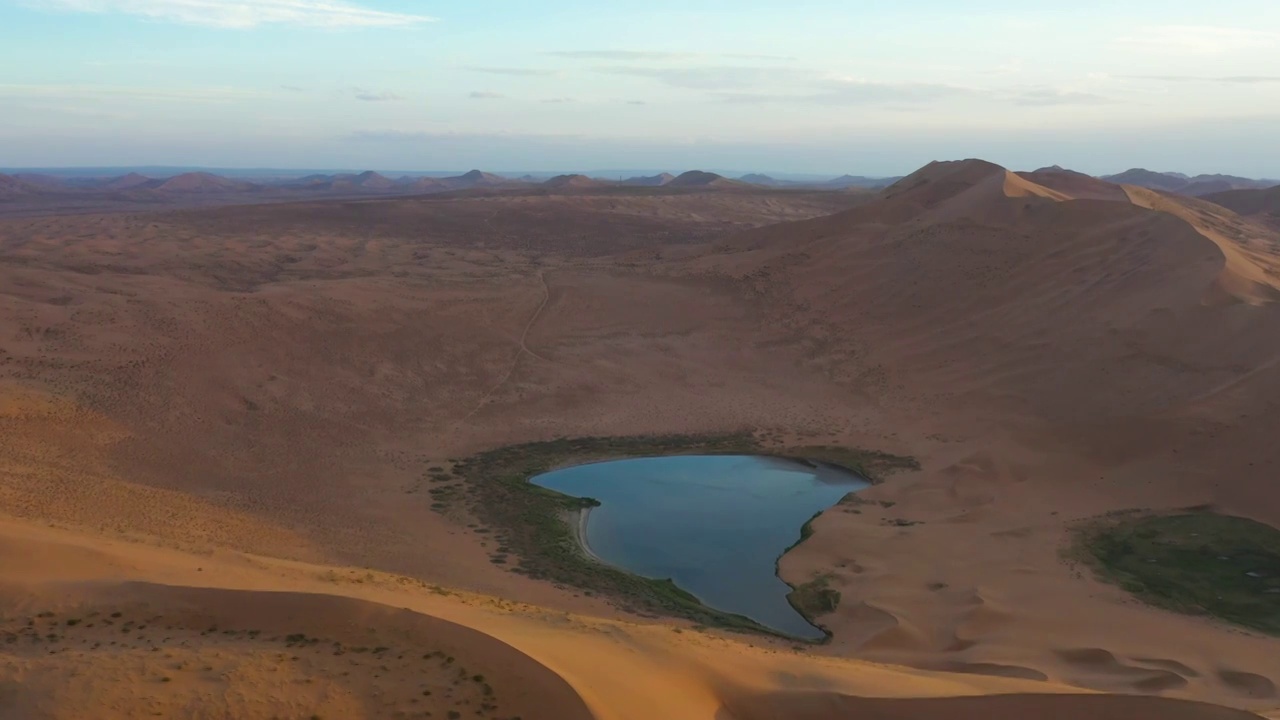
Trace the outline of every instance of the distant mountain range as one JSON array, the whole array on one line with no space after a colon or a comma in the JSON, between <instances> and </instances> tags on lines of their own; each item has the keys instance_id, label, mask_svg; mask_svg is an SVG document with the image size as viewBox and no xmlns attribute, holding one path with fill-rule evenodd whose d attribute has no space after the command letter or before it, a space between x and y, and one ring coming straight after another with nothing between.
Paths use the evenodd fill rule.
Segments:
<instances>
[{"instance_id":1,"label":"distant mountain range","mask_svg":"<svg viewBox=\"0 0 1280 720\"><path fill-rule=\"evenodd\" d=\"M88 177L68 177L34 173L0 174L0 197L58 194L117 194L128 199L142 199L148 196L203 195L229 195L249 193L273 194L285 197L308 194L423 193L519 185L519 181L476 170L461 175L450 177L405 176L394 180L371 170L360 173L314 174L293 178L277 179L267 182L252 182L201 171L183 173L163 178L154 178L135 172L114 176Z\"/></svg>"},{"instance_id":2,"label":"distant mountain range","mask_svg":"<svg viewBox=\"0 0 1280 720\"><path fill-rule=\"evenodd\" d=\"M806 182L779 180L763 174L750 174L734 179L713 172L694 170L677 175L666 173L650 176L638 176L618 181L604 179L581 174L570 174L557 176L541 182L544 187L568 189L582 189L615 186L688 188L741 188L751 186L786 188L824 189L841 190L856 187L874 189L892 184L895 178L863 178L847 176L819 182Z\"/></svg>"},{"instance_id":3,"label":"distant mountain range","mask_svg":"<svg viewBox=\"0 0 1280 720\"><path fill-rule=\"evenodd\" d=\"M760 186L840 190L855 188L877 190L890 186L902 178L900 177L872 177L845 175L830 180L816 181L801 181L776 179L768 175L760 174L747 174L738 179L743 182Z\"/></svg>"},{"instance_id":4,"label":"distant mountain range","mask_svg":"<svg viewBox=\"0 0 1280 720\"><path fill-rule=\"evenodd\" d=\"M1280 183L1272 187L1260 189L1244 189L1232 190L1206 195L1203 199L1227 208L1242 216L1255 218L1280 231Z\"/></svg>"},{"instance_id":5,"label":"distant mountain range","mask_svg":"<svg viewBox=\"0 0 1280 720\"><path fill-rule=\"evenodd\" d=\"M313 195L352 196L386 194L408 195L491 188L541 187L556 190L586 190L620 186L721 189L756 187L841 191L856 190L877 191L892 185L902 178L845 175L827 180L788 180L757 173L743 175L735 179L713 172L693 170L677 175L666 173L622 179L607 179L587 174L564 174L548 178L529 175L516 178L475 170L457 175L441 177L433 174L407 174L394 178L372 171L359 172L317 173L303 176L271 175L285 171L247 171L245 178L199 170L154 178L138 171L94 175L92 170L67 171L49 170L0 174L0 198L8 199L70 193L144 201L163 200L170 197L259 195L265 198L309 197ZM1118 185L1134 185L1158 191L1205 197L1237 190L1256 190L1276 186L1280 182L1223 175L1191 175L1136 169L1098 178L1054 166L1019 175L1038 178L1053 186L1072 187L1073 197L1114 194Z\"/></svg>"},{"instance_id":6,"label":"distant mountain range","mask_svg":"<svg viewBox=\"0 0 1280 720\"><path fill-rule=\"evenodd\" d=\"M543 182L543 186L561 188L585 188L615 186L691 188L728 188L754 186L777 188L843 190L852 188L879 189L890 185L900 178L871 178L847 175L828 180L812 181L780 180L764 174L747 174L734 179L709 171L693 170L677 175L666 173L650 176L638 176L618 181L604 179L583 174L562 175L551 178Z\"/></svg>"},{"instance_id":7,"label":"distant mountain range","mask_svg":"<svg viewBox=\"0 0 1280 720\"><path fill-rule=\"evenodd\" d=\"M192 194L237 193L252 191L261 187L251 183L232 179L204 172L191 172L163 179L151 178L135 173L114 177L86 178L65 178L43 175L21 174L12 176L0 175L0 195L27 194L27 195L95 192L100 193L118 193L139 196L146 193L162 194Z\"/></svg>"},{"instance_id":8,"label":"distant mountain range","mask_svg":"<svg viewBox=\"0 0 1280 720\"><path fill-rule=\"evenodd\" d=\"M274 183L278 187L300 190L339 192L371 191L376 192L443 192L452 190L509 185L521 182L476 170L461 175L452 177L403 176L395 180L373 171L359 173L313 174L291 181L285 181Z\"/></svg>"},{"instance_id":9,"label":"distant mountain range","mask_svg":"<svg viewBox=\"0 0 1280 720\"><path fill-rule=\"evenodd\" d=\"M1247 189L1259 189L1278 185L1280 181L1253 179L1229 175L1213 174L1204 174L1193 176L1171 172L1157 172L1139 168L1135 168L1115 175L1104 176L1100 179L1117 184L1134 185L1151 189L1198 197L1232 190Z\"/></svg>"}]
</instances>

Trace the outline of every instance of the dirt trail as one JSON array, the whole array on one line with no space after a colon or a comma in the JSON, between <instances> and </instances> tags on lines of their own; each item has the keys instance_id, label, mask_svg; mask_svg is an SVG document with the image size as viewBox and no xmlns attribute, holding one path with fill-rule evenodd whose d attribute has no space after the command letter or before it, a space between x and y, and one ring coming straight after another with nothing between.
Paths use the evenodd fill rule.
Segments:
<instances>
[{"instance_id":1,"label":"dirt trail","mask_svg":"<svg viewBox=\"0 0 1280 720\"><path fill-rule=\"evenodd\" d=\"M544 271L540 270L537 276L543 291L543 298L534 312L527 321L518 340L518 350L507 370L497 384L490 388L471 411L459 421L458 426L466 422L487 405L494 395L503 388L513 375L518 367L523 356L527 354L545 362L551 362L528 347L527 338L532 328L542 314L549 302L549 287L546 282Z\"/></svg>"}]
</instances>

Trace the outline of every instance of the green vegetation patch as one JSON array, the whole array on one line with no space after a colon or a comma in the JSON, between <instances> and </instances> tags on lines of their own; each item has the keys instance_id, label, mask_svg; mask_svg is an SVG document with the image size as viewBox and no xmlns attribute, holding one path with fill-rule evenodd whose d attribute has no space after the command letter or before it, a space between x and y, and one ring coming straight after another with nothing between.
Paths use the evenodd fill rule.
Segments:
<instances>
[{"instance_id":1,"label":"green vegetation patch","mask_svg":"<svg viewBox=\"0 0 1280 720\"><path fill-rule=\"evenodd\" d=\"M796 610L812 624L818 625L815 621L818 617L832 613L837 609L841 599L841 593L830 586L831 575L822 575L809 582L797 586L788 594L787 599Z\"/></svg>"},{"instance_id":2,"label":"green vegetation patch","mask_svg":"<svg viewBox=\"0 0 1280 720\"><path fill-rule=\"evenodd\" d=\"M670 581L645 578L599 563L587 556L577 539L577 512L600 504L591 498L573 498L529 483L529 478L562 467L596 461L655 456L703 454L770 455L800 460L828 462L846 467L875 482L894 470L916 466L915 461L882 453L830 447L782 448L765 447L750 432L712 435L677 435L564 439L504 447L475 455L454 465L457 482L432 489L433 507L442 512L467 511L498 545L492 557L515 572L613 598L627 609L642 614L682 617L703 625L769 634L778 634L747 618L711 609Z\"/></svg>"},{"instance_id":3,"label":"green vegetation patch","mask_svg":"<svg viewBox=\"0 0 1280 720\"><path fill-rule=\"evenodd\" d=\"M1100 576L1151 604L1179 612L1211 616L1272 635L1280 635L1280 529L1243 518L1204 513L1169 516L1137 516L1098 524L1082 530L1080 547Z\"/></svg>"}]
</instances>

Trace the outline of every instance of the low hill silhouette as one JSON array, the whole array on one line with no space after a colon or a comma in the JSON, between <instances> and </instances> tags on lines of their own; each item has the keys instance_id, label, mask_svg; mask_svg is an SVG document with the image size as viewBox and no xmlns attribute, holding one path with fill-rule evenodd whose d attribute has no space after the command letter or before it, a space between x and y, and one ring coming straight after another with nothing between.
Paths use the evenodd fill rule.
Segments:
<instances>
[{"instance_id":1,"label":"low hill silhouette","mask_svg":"<svg viewBox=\"0 0 1280 720\"><path fill-rule=\"evenodd\" d=\"M494 187L509 184L513 181L501 176L481 171L476 169L459 176L441 178L441 182L452 188L459 189L478 187Z\"/></svg>"},{"instance_id":2,"label":"low hill silhouette","mask_svg":"<svg viewBox=\"0 0 1280 720\"><path fill-rule=\"evenodd\" d=\"M1243 216L1257 216L1280 217L1280 185L1263 189L1246 189L1234 190L1206 195L1204 199L1231 210L1236 213Z\"/></svg>"},{"instance_id":3,"label":"low hill silhouette","mask_svg":"<svg viewBox=\"0 0 1280 720\"><path fill-rule=\"evenodd\" d=\"M166 180L155 186L156 190L161 192L182 193L209 193L242 192L254 189L255 185L251 183L234 180L206 172L193 172L175 176Z\"/></svg>"},{"instance_id":4,"label":"low hill silhouette","mask_svg":"<svg viewBox=\"0 0 1280 720\"><path fill-rule=\"evenodd\" d=\"M578 174L567 174L557 176L549 179L542 183L545 187L566 189L575 188L581 189L605 187L615 184L605 181Z\"/></svg>"},{"instance_id":5,"label":"low hill silhouette","mask_svg":"<svg viewBox=\"0 0 1280 720\"><path fill-rule=\"evenodd\" d=\"M1106 181L1123 185L1133 185L1146 188L1196 197L1237 189L1252 189L1270 186L1272 182L1222 174L1202 174L1193 177L1180 173L1156 172L1144 169L1135 168L1116 175L1101 177Z\"/></svg>"},{"instance_id":6,"label":"low hill silhouette","mask_svg":"<svg viewBox=\"0 0 1280 720\"><path fill-rule=\"evenodd\" d=\"M621 184L635 186L663 186L669 184L676 177L669 173L662 173L654 176L638 176L623 180Z\"/></svg>"},{"instance_id":7,"label":"low hill silhouette","mask_svg":"<svg viewBox=\"0 0 1280 720\"><path fill-rule=\"evenodd\" d=\"M668 186L673 187L691 188L696 187L713 187L717 188L741 186L744 184L727 178L715 173L695 170L683 173L667 183Z\"/></svg>"}]
</instances>

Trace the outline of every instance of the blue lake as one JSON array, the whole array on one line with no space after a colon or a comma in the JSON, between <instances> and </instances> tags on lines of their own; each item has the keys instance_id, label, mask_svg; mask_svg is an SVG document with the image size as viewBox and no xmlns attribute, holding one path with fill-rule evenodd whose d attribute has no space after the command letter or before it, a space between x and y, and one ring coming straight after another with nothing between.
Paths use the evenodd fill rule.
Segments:
<instances>
[{"instance_id":1,"label":"blue lake","mask_svg":"<svg viewBox=\"0 0 1280 720\"><path fill-rule=\"evenodd\" d=\"M585 524L585 542L591 553L604 562L646 577L671 580L712 608L744 616L790 636L817 639L824 635L795 611L786 598L791 588L776 576L777 559L801 537L801 527L817 513L837 504L846 494L868 487L869 483L847 470L829 465L755 456L673 456L612 461L565 468L531 478L535 484L570 496L595 498L602 504L590 511Z\"/></svg>"}]
</instances>

